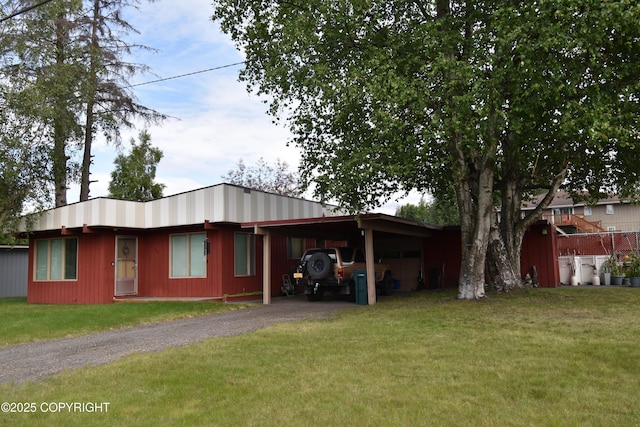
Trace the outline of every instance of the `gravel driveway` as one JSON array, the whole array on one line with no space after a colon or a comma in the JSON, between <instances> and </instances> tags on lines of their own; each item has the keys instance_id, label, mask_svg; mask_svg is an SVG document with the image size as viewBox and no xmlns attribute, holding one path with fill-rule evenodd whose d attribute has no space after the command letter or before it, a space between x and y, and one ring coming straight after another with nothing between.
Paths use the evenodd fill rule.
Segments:
<instances>
[{"instance_id":1,"label":"gravel driveway","mask_svg":"<svg viewBox=\"0 0 640 427\"><path fill-rule=\"evenodd\" d=\"M272 304L240 309L224 313L164 322L81 336L5 347L0 349L0 384L42 380L60 371L90 365L99 365L108 363L133 353L142 353L158 351L171 347L187 346L214 337L225 337L237 335L269 326L275 323L324 318L335 312L359 307L351 303L338 300L328 300L316 303L310 303L303 297L276 298L272 300Z\"/></svg>"}]
</instances>

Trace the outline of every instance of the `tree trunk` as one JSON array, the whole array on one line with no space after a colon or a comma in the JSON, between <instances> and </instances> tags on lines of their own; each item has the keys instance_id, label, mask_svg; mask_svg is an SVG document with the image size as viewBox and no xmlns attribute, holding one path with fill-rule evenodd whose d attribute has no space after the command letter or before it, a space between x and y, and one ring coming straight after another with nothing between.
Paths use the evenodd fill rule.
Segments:
<instances>
[{"instance_id":1,"label":"tree trunk","mask_svg":"<svg viewBox=\"0 0 640 427\"><path fill-rule=\"evenodd\" d=\"M470 300L485 297L485 263L490 234L493 205L493 183L495 156L494 151L489 149L487 153L471 162L467 160L459 149L457 163L462 171L457 193L461 220L461 242L462 262L460 270L458 298Z\"/></svg>"},{"instance_id":2,"label":"tree trunk","mask_svg":"<svg viewBox=\"0 0 640 427\"><path fill-rule=\"evenodd\" d=\"M92 158L91 151L93 136L93 116L92 105L91 107L88 102L85 127L84 150L81 174L80 201L85 201L89 199L90 189L90 167Z\"/></svg>"},{"instance_id":3,"label":"tree trunk","mask_svg":"<svg viewBox=\"0 0 640 427\"><path fill-rule=\"evenodd\" d=\"M522 281L520 277L520 263L521 241L508 246L505 244L505 240L497 228L492 226L490 242L488 246L487 257L487 269L490 289L499 292L506 292L522 285Z\"/></svg>"},{"instance_id":4,"label":"tree trunk","mask_svg":"<svg viewBox=\"0 0 640 427\"><path fill-rule=\"evenodd\" d=\"M501 209L500 222L496 220L492 229L490 242L487 255L487 270L489 274L489 282L492 289L497 291L506 292L522 285L520 274L520 262L521 246L525 231L519 223L521 208L521 190L517 183L517 179L509 176L517 176L517 174L506 174L507 178L503 177L501 188Z\"/></svg>"},{"instance_id":5,"label":"tree trunk","mask_svg":"<svg viewBox=\"0 0 640 427\"><path fill-rule=\"evenodd\" d=\"M489 273L491 287L496 290L506 292L523 286L521 274L521 253L524 236L528 228L539 219L542 211L548 207L566 175L566 164L564 164L557 175L552 178L550 188L537 207L526 216L522 218L522 198L523 190L520 184L518 169L513 165L505 165L502 169L510 171L502 177L501 192L501 209L500 222L494 225L487 255L487 269Z\"/></svg>"},{"instance_id":6,"label":"tree trunk","mask_svg":"<svg viewBox=\"0 0 640 427\"><path fill-rule=\"evenodd\" d=\"M58 94L54 101L55 109L53 121L54 144L53 153L53 174L55 197L55 206L59 207L67 205L67 163L68 159L66 153L67 137L68 133L67 112L66 100ZM56 21L56 38L55 42L56 48L56 60L57 72L64 77L65 53L65 48L67 39L63 15L60 15Z\"/></svg>"},{"instance_id":7,"label":"tree trunk","mask_svg":"<svg viewBox=\"0 0 640 427\"><path fill-rule=\"evenodd\" d=\"M97 68L96 63L98 60L99 51L98 38L98 30L100 15L100 0L94 0L93 11L90 53L89 73L88 77L90 81L87 88L87 96L85 129L83 163L82 161L81 176L80 201L85 201L89 199L90 188L90 172L92 144L94 133L94 112L97 87Z\"/></svg>"}]
</instances>

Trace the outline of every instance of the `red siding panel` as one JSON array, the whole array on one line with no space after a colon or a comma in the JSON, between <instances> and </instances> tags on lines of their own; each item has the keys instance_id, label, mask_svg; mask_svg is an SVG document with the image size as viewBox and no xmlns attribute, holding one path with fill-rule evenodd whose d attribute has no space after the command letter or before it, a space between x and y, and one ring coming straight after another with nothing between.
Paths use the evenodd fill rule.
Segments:
<instances>
[{"instance_id":1,"label":"red siding panel","mask_svg":"<svg viewBox=\"0 0 640 427\"><path fill-rule=\"evenodd\" d=\"M437 274L437 279L445 288L457 287L460 269L461 259L461 252L460 248L461 234L459 229L455 228L440 230L433 237L424 239L424 246L423 250L425 271L423 273L423 277L425 282L425 286L429 288L438 288L440 283L429 283L430 272Z\"/></svg>"},{"instance_id":2,"label":"red siding panel","mask_svg":"<svg viewBox=\"0 0 640 427\"><path fill-rule=\"evenodd\" d=\"M523 242L521 258L521 271L522 277L531 271L532 266L536 266L539 285L543 287L555 287L559 282L559 273L557 259L558 248L556 235L549 225L540 223L533 226L525 235ZM424 239L424 261L425 269L424 274L425 286L432 288L438 288L438 283L429 283L429 271L431 270L437 273L438 280L442 281L445 287L456 287L460 271L461 257L460 241L461 241L460 229L445 229L437 232L434 237ZM543 229L547 231L543 235Z\"/></svg>"},{"instance_id":3,"label":"red siding panel","mask_svg":"<svg viewBox=\"0 0 640 427\"><path fill-rule=\"evenodd\" d=\"M559 273L559 269L557 261L557 239L555 231L546 223L533 224L524 236L521 257L521 276L524 277L527 273L531 274L533 266L536 268L538 285L542 287L556 287L560 282Z\"/></svg>"},{"instance_id":4,"label":"red siding panel","mask_svg":"<svg viewBox=\"0 0 640 427\"><path fill-rule=\"evenodd\" d=\"M104 234L78 234L77 280L69 281L34 281L34 250L35 246L34 239L31 240L29 262L28 302L33 303L62 304L86 304L111 302L113 298L113 268L111 264L115 250L112 237ZM61 237L61 233L53 234L49 233L36 237L36 239ZM113 252L109 256L109 249Z\"/></svg>"},{"instance_id":5,"label":"red siding panel","mask_svg":"<svg viewBox=\"0 0 640 427\"><path fill-rule=\"evenodd\" d=\"M203 227L189 229L149 231L139 234L138 239L139 250L138 271L138 295L149 297L216 297L221 296L218 291L219 278L216 271L217 241L218 232L208 230L206 236L210 241L211 251L207 257L206 278L170 278L170 236L175 233L187 233L204 232Z\"/></svg>"}]
</instances>

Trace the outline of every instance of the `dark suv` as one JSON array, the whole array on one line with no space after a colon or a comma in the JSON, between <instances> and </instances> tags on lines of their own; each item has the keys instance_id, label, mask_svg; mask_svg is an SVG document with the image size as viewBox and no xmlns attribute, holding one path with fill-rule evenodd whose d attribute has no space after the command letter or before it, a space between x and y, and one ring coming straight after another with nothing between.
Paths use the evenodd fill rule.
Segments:
<instances>
[{"instance_id":1,"label":"dark suv","mask_svg":"<svg viewBox=\"0 0 640 427\"><path fill-rule=\"evenodd\" d=\"M305 293L310 301L320 301L326 291L334 294L355 296L354 270L366 270L365 257L363 251L357 248L339 247L336 248L320 248L308 249L302 257L293 275L296 283L305 287ZM383 295L389 295L393 290L393 280L388 264L375 263L376 289Z\"/></svg>"}]
</instances>

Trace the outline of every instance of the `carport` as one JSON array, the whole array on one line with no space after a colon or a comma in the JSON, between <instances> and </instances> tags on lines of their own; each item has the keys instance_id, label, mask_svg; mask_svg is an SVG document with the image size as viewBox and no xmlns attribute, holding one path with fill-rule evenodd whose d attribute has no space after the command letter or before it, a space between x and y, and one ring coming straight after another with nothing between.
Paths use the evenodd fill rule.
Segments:
<instances>
[{"instance_id":1,"label":"carport","mask_svg":"<svg viewBox=\"0 0 640 427\"><path fill-rule=\"evenodd\" d=\"M252 229L255 234L263 236L263 304L271 304L272 251L271 247L272 235L278 235L289 237L298 237L331 240L346 240L350 242L362 242L363 238L366 261L368 300L369 304L376 304L376 293L374 271L374 240L386 237L422 239L433 237L439 227L384 214L363 214L356 216L330 216L314 218L243 223L242 228Z\"/></svg>"}]
</instances>

